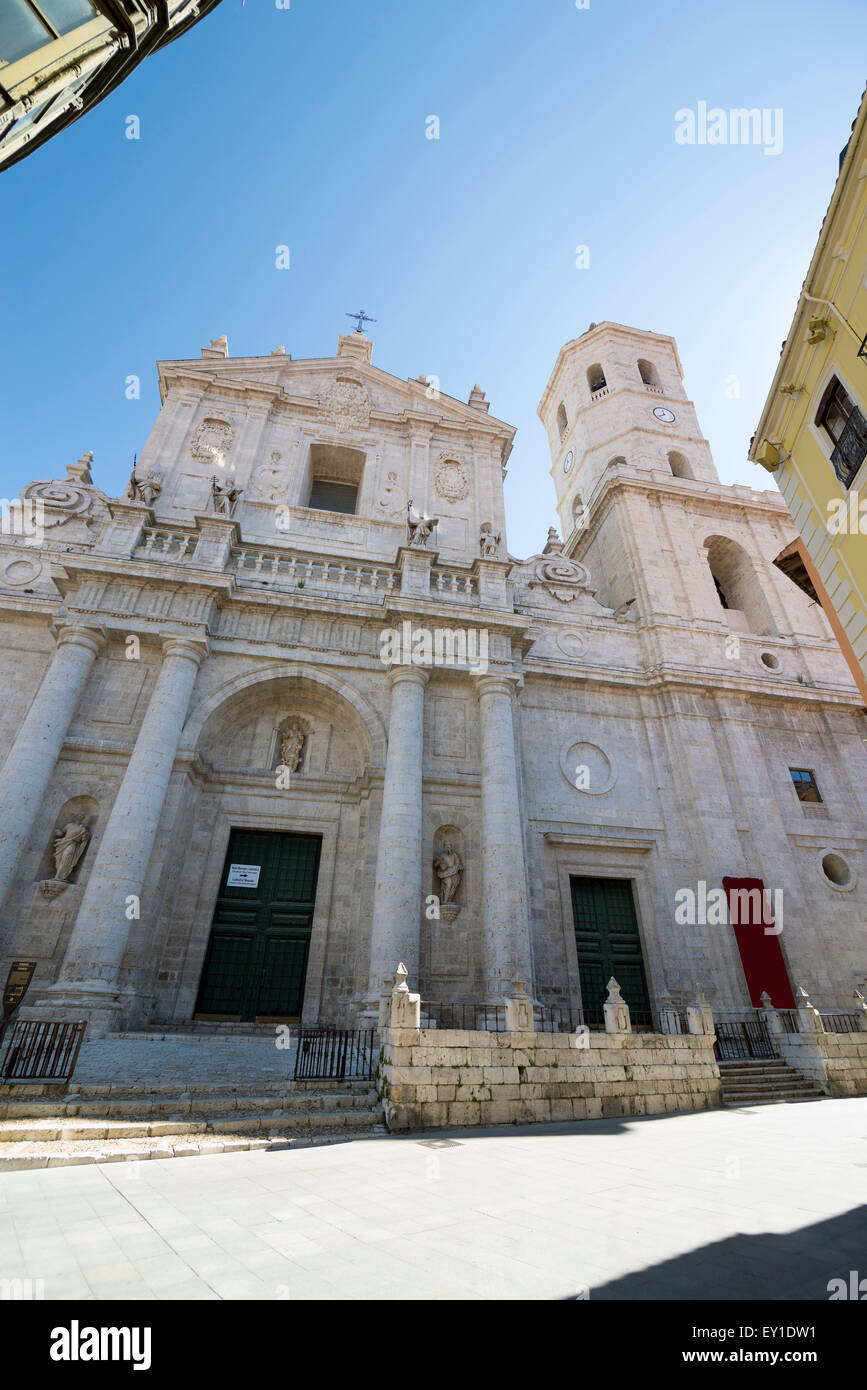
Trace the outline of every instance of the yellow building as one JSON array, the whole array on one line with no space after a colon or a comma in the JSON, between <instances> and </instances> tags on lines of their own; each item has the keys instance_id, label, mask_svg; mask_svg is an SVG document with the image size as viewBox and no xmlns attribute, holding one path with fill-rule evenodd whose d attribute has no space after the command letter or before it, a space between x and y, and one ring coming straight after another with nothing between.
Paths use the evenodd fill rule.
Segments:
<instances>
[{"instance_id":1,"label":"yellow building","mask_svg":"<svg viewBox=\"0 0 867 1390\"><path fill-rule=\"evenodd\" d=\"M765 407L751 445L750 458L773 473L801 534L777 559L777 564L803 589L821 602L867 704L867 91L841 159L839 175Z\"/></svg>"},{"instance_id":2,"label":"yellow building","mask_svg":"<svg viewBox=\"0 0 867 1390\"><path fill-rule=\"evenodd\" d=\"M120 84L144 58L178 37L216 7L220 0L114 0L0 0L0 170L12 165L83 114Z\"/></svg>"}]
</instances>

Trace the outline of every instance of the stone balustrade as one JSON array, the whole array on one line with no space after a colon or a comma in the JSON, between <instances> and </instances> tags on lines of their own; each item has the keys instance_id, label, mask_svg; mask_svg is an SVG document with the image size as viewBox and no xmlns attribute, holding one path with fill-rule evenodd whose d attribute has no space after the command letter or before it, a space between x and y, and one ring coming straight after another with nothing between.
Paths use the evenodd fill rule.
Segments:
<instances>
[{"instance_id":1,"label":"stone balustrade","mask_svg":"<svg viewBox=\"0 0 867 1390\"><path fill-rule=\"evenodd\" d=\"M164 528L146 528L142 531L142 543L135 548L134 557L140 559L155 558L159 559L182 560L192 558L199 538L196 533L175 532Z\"/></svg>"},{"instance_id":2,"label":"stone balustrade","mask_svg":"<svg viewBox=\"0 0 867 1390\"><path fill-rule=\"evenodd\" d=\"M474 576L461 572L444 570L438 567L432 570L430 582L431 595L467 604L475 604L479 603L478 582Z\"/></svg>"},{"instance_id":3,"label":"stone balustrade","mask_svg":"<svg viewBox=\"0 0 867 1390\"><path fill-rule=\"evenodd\" d=\"M399 573L391 568L352 564L244 547L232 551L231 566L239 582L261 583L266 582L286 589L309 589L319 594L332 593L344 599L381 601L382 596L396 591L399 586Z\"/></svg>"}]
</instances>

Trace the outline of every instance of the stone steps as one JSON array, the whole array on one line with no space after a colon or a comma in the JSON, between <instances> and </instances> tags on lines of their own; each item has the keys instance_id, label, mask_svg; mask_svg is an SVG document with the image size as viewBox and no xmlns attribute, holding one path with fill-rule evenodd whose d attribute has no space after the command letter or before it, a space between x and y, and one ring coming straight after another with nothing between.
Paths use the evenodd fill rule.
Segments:
<instances>
[{"instance_id":1,"label":"stone steps","mask_svg":"<svg viewBox=\"0 0 867 1390\"><path fill-rule=\"evenodd\" d=\"M762 1059L754 1061L720 1062L719 1067L722 1084L722 1103L724 1108L733 1108L780 1102L816 1100L823 1098L823 1092L810 1081L781 1060Z\"/></svg>"},{"instance_id":2,"label":"stone steps","mask_svg":"<svg viewBox=\"0 0 867 1390\"><path fill-rule=\"evenodd\" d=\"M150 1138L182 1134L211 1133L253 1134L270 1136L278 1132L322 1128L353 1130L370 1130L377 1124L378 1116L369 1109L364 1111L323 1111L294 1114L260 1112L252 1114L212 1115L198 1120L181 1116L161 1121L127 1121L85 1117L68 1120L54 1118L9 1120L0 1122L0 1145L25 1142L56 1142L73 1143L78 1140Z\"/></svg>"},{"instance_id":3,"label":"stone steps","mask_svg":"<svg viewBox=\"0 0 867 1390\"><path fill-rule=\"evenodd\" d=\"M276 1082L166 1084L92 1083L76 1087L9 1085L0 1086L0 1171L114 1161L129 1161L330 1142L384 1133L381 1108L369 1081L297 1084L284 1081Z\"/></svg>"},{"instance_id":4,"label":"stone steps","mask_svg":"<svg viewBox=\"0 0 867 1390\"><path fill-rule=\"evenodd\" d=\"M101 1097L87 1095L37 1099L0 1099L0 1141L7 1122L56 1116L82 1119L117 1118L204 1117L235 1112L296 1114L300 1116L334 1112L368 1112L375 1103L377 1097L373 1091L317 1093L286 1091L279 1093L252 1093L245 1091L203 1094L198 1088L190 1092L171 1095L126 1097L111 1094Z\"/></svg>"}]
</instances>

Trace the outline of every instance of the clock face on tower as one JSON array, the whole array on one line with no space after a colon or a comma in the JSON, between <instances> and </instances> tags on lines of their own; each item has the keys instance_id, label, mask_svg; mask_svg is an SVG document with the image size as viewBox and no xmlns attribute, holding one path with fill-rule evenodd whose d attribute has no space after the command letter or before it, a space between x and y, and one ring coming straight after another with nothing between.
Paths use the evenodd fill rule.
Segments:
<instances>
[{"instance_id":1,"label":"clock face on tower","mask_svg":"<svg viewBox=\"0 0 867 1390\"><path fill-rule=\"evenodd\" d=\"M572 450L569 450L563 461L563 470L565 474L569 473L573 465L574 459L574 454Z\"/></svg>"},{"instance_id":2,"label":"clock face on tower","mask_svg":"<svg viewBox=\"0 0 867 1390\"><path fill-rule=\"evenodd\" d=\"M674 413L667 408L659 406L653 409L653 415L658 421L669 424L674 423L676 418Z\"/></svg>"}]
</instances>

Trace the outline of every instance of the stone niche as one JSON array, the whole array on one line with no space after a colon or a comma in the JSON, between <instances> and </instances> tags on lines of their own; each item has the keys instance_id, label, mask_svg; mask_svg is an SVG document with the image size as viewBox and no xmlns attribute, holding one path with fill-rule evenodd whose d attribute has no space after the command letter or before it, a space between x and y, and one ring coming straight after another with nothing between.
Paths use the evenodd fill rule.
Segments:
<instances>
[{"instance_id":1,"label":"stone niche","mask_svg":"<svg viewBox=\"0 0 867 1390\"><path fill-rule=\"evenodd\" d=\"M427 917L428 973L432 981L466 979L468 972L468 932L472 913L467 907L468 873L465 833L454 823L442 823L433 832L430 862L429 894L439 899L439 916ZM462 867L456 875L457 885L449 901L445 901L445 888L435 867L435 860L443 861L448 854L447 845L457 857Z\"/></svg>"},{"instance_id":2,"label":"stone niche","mask_svg":"<svg viewBox=\"0 0 867 1390\"><path fill-rule=\"evenodd\" d=\"M82 880L93 852L93 840L99 814L98 801L87 795L79 795L67 800L53 819L52 826L38 862L29 903L22 914L12 944L12 955L30 956L47 961L56 956L61 936L71 928L77 915L84 889ZM55 839L70 825L82 825L88 836L84 848L66 877L58 879L54 853Z\"/></svg>"},{"instance_id":3,"label":"stone niche","mask_svg":"<svg viewBox=\"0 0 867 1390\"><path fill-rule=\"evenodd\" d=\"M300 680L288 678L250 686L232 697L210 717L198 742L201 756L218 771L242 773L273 773L281 764L282 734L294 723L303 733L303 742L294 776L356 779L370 757L353 715L339 696L321 686L315 688Z\"/></svg>"}]
</instances>

